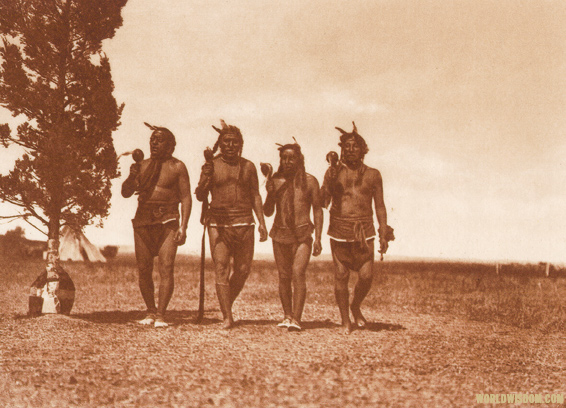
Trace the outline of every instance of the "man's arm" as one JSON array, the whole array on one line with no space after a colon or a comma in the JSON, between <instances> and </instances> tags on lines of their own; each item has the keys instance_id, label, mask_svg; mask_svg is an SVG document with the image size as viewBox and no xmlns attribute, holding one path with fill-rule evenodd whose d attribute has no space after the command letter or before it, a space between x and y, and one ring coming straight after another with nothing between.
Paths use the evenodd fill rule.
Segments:
<instances>
[{"instance_id":1,"label":"man's arm","mask_svg":"<svg viewBox=\"0 0 566 408\"><path fill-rule=\"evenodd\" d=\"M130 166L130 173L127 179L122 183L121 193L124 198L130 198L138 188L139 184L139 178L138 178L140 171L140 163L135 163Z\"/></svg>"},{"instance_id":2,"label":"man's arm","mask_svg":"<svg viewBox=\"0 0 566 408\"><path fill-rule=\"evenodd\" d=\"M276 201L275 197L276 193L275 192L275 188L273 179L269 179L266 183L266 188L267 194L265 202L263 206L264 215L268 217L272 216L275 210Z\"/></svg>"},{"instance_id":3,"label":"man's arm","mask_svg":"<svg viewBox=\"0 0 566 408\"><path fill-rule=\"evenodd\" d=\"M259 224L258 230L260 234L260 242L266 241L268 236L263 212L262 200L259 191L259 183L258 178L257 171L253 163L249 162L250 169L249 174L250 191L252 195L252 206L258 220Z\"/></svg>"},{"instance_id":4,"label":"man's arm","mask_svg":"<svg viewBox=\"0 0 566 408\"><path fill-rule=\"evenodd\" d=\"M210 161L206 161L202 168L200 177L195 193L197 200L201 201L201 202L205 201L208 197L211 181L213 175L214 169L213 163Z\"/></svg>"},{"instance_id":5,"label":"man's arm","mask_svg":"<svg viewBox=\"0 0 566 408\"><path fill-rule=\"evenodd\" d=\"M321 239L323 224L323 217L322 202L319 184L316 178L312 177L311 181L309 184L310 192L312 199L312 205L314 222L315 230L315 239L313 245L313 256L319 256L322 250Z\"/></svg>"},{"instance_id":6,"label":"man's arm","mask_svg":"<svg viewBox=\"0 0 566 408\"><path fill-rule=\"evenodd\" d=\"M186 232L192 208L192 201L190 184L190 180L186 166L180 160L177 164L178 178L178 190L180 195L181 205L181 222L175 238L177 245L183 245L186 240Z\"/></svg>"},{"instance_id":7,"label":"man's arm","mask_svg":"<svg viewBox=\"0 0 566 408\"><path fill-rule=\"evenodd\" d=\"M383 190L383 186L381 174L376 169L376 177L374 181L373 192L373 198L375 206L376 214L379 225L380 251L382 253L386 253L388 246L388 241L386 236L387 228L387 215L386 208L384 203Z\"/></svg>"},{"instance_id":8,"label":"man's arm","mask_svg":"<svg viewBox=\"0 0 566 408\"><path fill-rule=\"evenodd\" d=\"M321 204L324 208L328 208L329 204L331 203L335 185L338 174L338 166L332 166L327 169L324 177L322 186L320 190L321 200Z\"/></svg>"}]
</instances>

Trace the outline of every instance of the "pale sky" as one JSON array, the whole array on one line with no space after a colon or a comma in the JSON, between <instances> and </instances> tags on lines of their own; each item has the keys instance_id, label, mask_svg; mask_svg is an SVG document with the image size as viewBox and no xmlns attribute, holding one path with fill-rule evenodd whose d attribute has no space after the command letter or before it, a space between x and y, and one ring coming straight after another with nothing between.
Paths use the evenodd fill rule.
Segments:
<instances>
[{"instance_id":1,"label":"pale sky","mask_svg":"<svg viewBox=\"0 0 566 408\"><path fill-rule=\"evenodd\" d=\"M124 24L104 48L111 61L117 101L126 103L121 126L113 136L118 154L139 147L148 155L149 131L142 122L168 127L177 137L176 157L186 162L194 191L203 161L202 150L215 142L220 118L240 128L245 138L243 155L257 164L265 160L277 166L278 156L275 144L291 142L293 135L302 146L308 171L322 181L327 151L338 149L339 126L349 131L353 120L371 148L364 162L382 172L389 223L395 230L396 240L390 244L389 255L457 259L566 262L566 23L566 2L542 0L524 1L298 1L229 1L129 0L123 12ZM133 159L127 157L120 160L123 176L114 183L111 214L102 228L87 227L86 234L95 244L134 244L131 222L136 206L135 199L123 199L118 192ZM189 239L182 251L195 253L200 250L200 204L196 200L189 225ZM7 171L15 153L4 150L0 171ZM256 245L257 252L271 253L271 242ZM9 113L0 111L0 122L10 121ZM15 227L13 223L0 225L0 232ZM330 252L326 234L323 239L324 252ZM27 227L28 237L41 238Z\"/></svg>"}]
</instances>

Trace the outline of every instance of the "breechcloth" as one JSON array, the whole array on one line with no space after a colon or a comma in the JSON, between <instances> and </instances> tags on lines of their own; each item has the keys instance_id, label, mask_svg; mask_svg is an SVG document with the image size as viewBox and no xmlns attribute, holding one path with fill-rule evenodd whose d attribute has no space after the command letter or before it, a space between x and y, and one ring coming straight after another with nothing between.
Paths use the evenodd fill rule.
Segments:
<instances>
[{"instance_id":1,"label":"breechcloth","mask_svg":"<svg viewBox=\"0 0 566 408\"><path fill-rule=\"evenodd\" d=\"M336 241L351 242L358 242L362 246L367 247L366 241L375 237L376 233L373 221L373 216L345 218L347 217L338 217L331 214L330 217L330 222L328 231L328 235Z\"/></svg>"},{"instance_id":2,"label":"breechcloth","mask_svg":"<svg viewBox=\"0 0 566 408\"><path fill-rule=\"evenodd\" d=\"M141 239L153 257L158 256L160 250L167 237L171 234L175 234L179 227L179 224L177 220L173 220L164 224L155 224L138 227L134 227L134 231Z\"/></svg>"},{"instance_id":3,"label":"breechcloth","mask_svg":"<svg viewBox=\"0 0 566 408\"><path fill-rule=\"evenodd\" d=\"M331 252L336 259L343 265L349 269L355 271L359 271L363 265L369 261L372 261L374 257L374 238L367 240L367 247L362 246L355 242L343 242L330 239Z\"/></svg>"},{"instance_id":4,"label":"breechcloth","mask_svg":"<svg viewBox=\"0 0 566 408\"><path fill-rule=\"evenodd\" d=\"M218 231L218 238L215 244L218 244L218 241L222 241L227 247L232 257L235 253L240 252L245 248L254 247L254 225L243 225L245 226L219 227L209 226L209 230L213 228Z\"/></svg>"},{"instance_id":5,"label":"breechcloth","mask_svg":"<svg viewBox=\"0 0 566 408\"><path fill-rule=\"evenodd\" d=\"M179 214L178 203L166 202L146 202L139 205L132 223L135 231L140 237L152 256L157 256L162 245L165 240L170 233L174 233L179 227Z\"/></svg>"},{"instance_id":6,"label":"breechcloth","mask_svg":"<svg viewBox=\"0 0 566 408\"><path fill-rule=\"evenodd\" d=\"M274 224L271 230L269 235L272 239L272 240L282 244L298 244L303 243L312 244L313 240L312 238L312 234L314 230L314 226L311 222L294 228L289 228L278 226Z\"/></svg>"},{"instance_id":7,"label":"breechcloth","mask_svg":"<svg viewBox=\"0 0 566 408\"><path fill-rule=\"evenodd\" d=\"M308 247L309 258L312 250L312 245L313 241L310 235L308 241L292 243L287 244L272 240L273 247L275 252L277 248L282 256L285 260L285 262L290 268L278 268L280 278L285 279L292 279L293 274L292 267L298 248L305 243Z\"/></svg>"},{"instance_id":8,"label":"breechcloth","mask_svg":"<svg viewBox=\"0 0 566 408\"><path fill-rule=\"evenodd\" d=\"M174 220L178 221L180 217L178 208L179 204L178 202L140 202L134 218L132 221L134 228L139 227L158 224L164 224Z\"/></svg>"},{"instance_id":9,"label":"breechcloth","mask_svg":"<svg viewBox=\"0 0 566 408\"><path fill-rule=\"evenodd\" d=\"M233 257L234 263L233 273L231 277L229 263L225 267L215 262L215 271L216 283L222 285L228 285L236 287L242 287L250 271L249 266L253 258L254 244L254 225L247 225L245 226L223 227L217 227L209 226L209 232L209 236L214 236L210 231L213 230L217 232L218 236L214 242L211 241L211 252L214 253L216 247L222 243L228 248L228 257ZM241 265L248 265L248 271L241 269Z\"/></svg>"}]
</instances>

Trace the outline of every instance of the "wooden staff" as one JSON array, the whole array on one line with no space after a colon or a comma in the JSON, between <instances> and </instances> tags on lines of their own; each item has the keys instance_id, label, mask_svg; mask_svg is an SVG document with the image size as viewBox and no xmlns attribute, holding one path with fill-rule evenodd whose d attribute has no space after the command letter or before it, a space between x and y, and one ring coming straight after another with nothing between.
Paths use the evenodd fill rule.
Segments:
<instances>
[{"instance_id":1,"label":"wooden staff","mask_svg":"<svg viewBox=\"0 0 566 408\"><path fill-rule=\"evenodd\" d=\"M206 245L206 215L208 208L208 196L202 203L201 216L200 221L203 226L203 231L201 245L201 259L200 266L199 289L199 303L196 321L198 323L202 322L204 316L205 296L205 267ZM211 149L208 148L204 151L205 163L212 163L214 156Z\"/></svg>"}]
</instances>

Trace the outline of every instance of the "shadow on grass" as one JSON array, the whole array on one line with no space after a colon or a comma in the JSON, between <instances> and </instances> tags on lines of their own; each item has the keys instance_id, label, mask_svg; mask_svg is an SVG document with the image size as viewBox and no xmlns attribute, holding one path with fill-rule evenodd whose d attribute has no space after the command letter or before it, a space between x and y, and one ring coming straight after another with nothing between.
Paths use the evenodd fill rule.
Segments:
<instances>
[{"instance_id":1,"label":"shadow on grass","mask_svg":"<svg viewBox=\"0 0 566 408\"><path fill-rule=\"evenodd\" d=\"M303 321L302 323L302 327L304 330L319 329L327 329L340 327L340 325L333 322L332 321L327 319L328 320L320 321Z\"/></svg>"},{"instance_id":2,"label":"shadow on grass","mask_svg":"<svg viewBox=\"0 0 566 408\"><path fill-rule=\"evenodd\" d=\"M280 322L279 321L273 320L260 319L256 320L244 319L240 319L242 320L237 320L236 319L234 327L245 326L268 326L275 325Z\"/></svg>"},{"instance_id":3,"label":"shadow on grass","mask_svg":"<svg viewBox=\"0 0 566 408\"><path fill-rule=\"evenodd\" d=\"M390 331L407 330L404 326L398 324L394 324L377 322L367 322L365 328L360 330L375 332L386 331ZM342 326L329 320L325 320L323 321L319 321L303 322L302 326L304 330L315 329L325 329L323 328L332 329L339 328Z\"/></svg>"},{"instance_id":4,"label":"shadow on grass","mask_svg":"<svg viewBox=\"0 0 566 408\"><path fill-rule=\"evenodd\" d=\"M404 326L397 324L374 322L368 322L364 330L373 332L407 330ZM323 321L303 321L302 326L303 330L326 329L334 329L339 328L342 326L327 319ZM235 322L235 326L275 326L280 321L274 320L267 320L263 319L255 320L245 320L239 320ZM216 320L217 323L220 320Z\"/></svg>"},{"instance_id":5,"label":"shadow on grass","mask_svg":"<svg viewBox=\"0 0 566 408\"><path fill-rule=\"evenodd\" d=\"M385 323L377 322L368 322L367 321L365 330L374 332L387 331L393 331L406 330L406 327L403 326L398 324Z\"/></svg>"},{"instance_id":6,"label":"shadow on grass","mask_svg":"<svg viewBox=\"0 0 566 408\"><path fill-rule=\"evenodd\" d=\"M123 324L134 323L144 318L146 314L144 311L135 310L137 311L100 311L83 314L71 314L70 317L88 321L93 323L108 324ZM187 324L196 324L197 310L171 310L166 312L166 321L173 326ZM204 325L217 324L219 320L204 317L202 321L197 324Z\"/></svg>"},{"instance_id":7,"label":"shadow on grass","mask_svg":"<svg viewBox=\"0 0 566 408\"><path fill-rule=\"evenodd\" d=\"M146 315L144 311L137 310L127 311L118 311L99 311L88 313L65 315L53 315L64 317L68 319L75 319L100 324L131 324L143 319ZM195 324L205 326L218 324L222 321L217 318L209 318L205 316L201 322L196 322L198 312L195 310L169 310L166 315L166 321L172 326L176 326L188 324ZM364 330L373 332L407 330L404 326L397 324L374 322L368 322ZM341 327L339 324L335 323L328 319L321 321L302 321L303 330L326 329L335 329ZM235 327L252 326L274 326L278 324L279 320L267 319L244 319L235 321ZM35 316L23 315L14 315L15 320L23 320L36 318ZM211 309L204 312L216 312L218 309Z\"/></svg>"}]
</instances>

